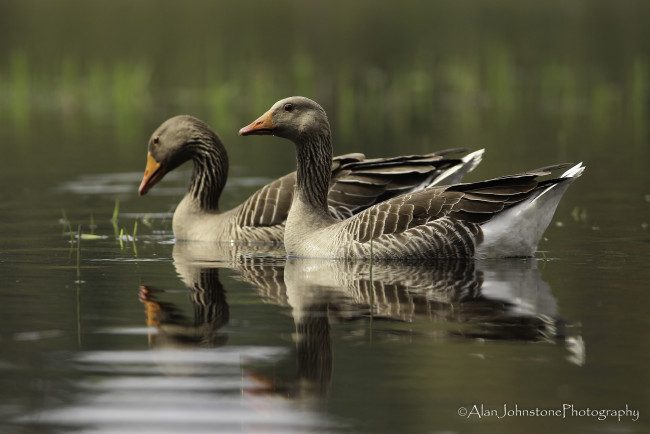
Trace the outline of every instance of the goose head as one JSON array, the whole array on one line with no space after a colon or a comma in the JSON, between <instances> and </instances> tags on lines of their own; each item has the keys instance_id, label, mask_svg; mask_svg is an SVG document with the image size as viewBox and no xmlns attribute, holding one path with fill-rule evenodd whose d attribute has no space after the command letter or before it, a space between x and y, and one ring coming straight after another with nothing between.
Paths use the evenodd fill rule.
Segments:
<instances>
[{"instance_id":1,"label":"goose head","mask_svg":"<svg viewBox=\"0 0 650 434\"><path fill-rule=\"evenodd\" d=\"M240 129L239 135L243 136L252 135L273 135L287 139L299 144L309 137L325 135L329 136L330 128L327 116L322 107L312 100L304 97L296 96L279 100L263 115L249 125Z\"/></svg>"},{"instance_id":2,"label":"goose head","mask_svg":"<svg viewBox=\"0 0 650 434\"><path fill-rule=\"evenodd\" d=\"M148 147L147 163L144 175L138 191L140 195L144 195L169 172L191 159L200 158L201 152L209 150L219 153L219 157L227 164L226 152L218 136L211 130L209 126L200 120L191 116L181 115L169 119L161 124L154 132L149 140Z\"/></svg>"}]
</instances>

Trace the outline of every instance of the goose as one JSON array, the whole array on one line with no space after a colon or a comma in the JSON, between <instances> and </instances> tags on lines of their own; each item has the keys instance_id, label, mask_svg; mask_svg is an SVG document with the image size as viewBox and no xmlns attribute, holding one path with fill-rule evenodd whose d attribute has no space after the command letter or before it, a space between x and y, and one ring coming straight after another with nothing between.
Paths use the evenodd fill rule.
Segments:
<instances>
[{"instance_id":1,"label":"goose","mask_svg":"<svg viewBox=\"0 0 650 434\"><path fill-rule=\"evenodd\" d=\"M206 123L192 116L180 115L166 120L154 132L149 140L146 169L138 191L143 196L169 172L189 160L193 160L194 167L188 191L175 209L172 224L176 240L204 241L282 243L284 226L290 206L296 181L296 172L291 173L273 181L256 192L240 205L227 211L220 211L219 199L226 183L228 167L228 157L221 139ZM329 212L335 219L346 218L378 202L400 194L434 184L458 182L481 161L483 150L476 151L460 159L446 156L464 149L450 149L428 154L366 160L364 155L358 153L342 155L331 160L331 189L327 200Z\"/></svg>"},{"instance_id":2,"label":"goose","mask_svg":"<svg viewBox=\"0 0 650 434\"><path fill-rule=\"evenodd\" d=\"M403 194L372 206L342 221L335 219L328 213L327 200L332 154L332 146L329 121L323 108L315 102L305 97L290 97L277 102L265 113L251 124L240 129L239 135L273 135L290 140L295 144L297 164L297 187L285 227L284 245L288 256L326 258L367 259L371 256L377 260L414 260L448 258L532 257L543 233L550 222L559 201L568 187L584 170L582 163L573 166L556 178L542 180L538 178L571 165L560 164L518 174L474 183L435 186Z\"/></svg>"}]
</instances>

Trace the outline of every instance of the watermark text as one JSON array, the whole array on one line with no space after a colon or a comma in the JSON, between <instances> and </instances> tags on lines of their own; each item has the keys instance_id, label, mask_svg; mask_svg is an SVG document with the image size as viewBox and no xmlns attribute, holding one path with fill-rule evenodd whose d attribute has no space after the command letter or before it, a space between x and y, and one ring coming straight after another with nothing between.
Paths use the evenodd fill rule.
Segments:
<instances>
[{"instance_id":1,"label":"watermark text","mask_svg":"<svg viewBox=\"0 0 650 434\"><path fill-rule=\"evenodd\" d=\"M501 407L489 407L482 404L474 404L458 408L458 415L467 419L476 418L474 419L492 418L501 419L511 417L556 417L564 419L575 417L585 417L594 418L600 421L611 419L615 419L619 422L623 420L631 420L636 422L640 416L640 410L630 408L627 403L624 407L616 408L603 408L597 409L588 407L580 408L572 404L565 403L556 408L521 408L516 404L513 405L505 404Z\"/></svg>"}]
</instances>

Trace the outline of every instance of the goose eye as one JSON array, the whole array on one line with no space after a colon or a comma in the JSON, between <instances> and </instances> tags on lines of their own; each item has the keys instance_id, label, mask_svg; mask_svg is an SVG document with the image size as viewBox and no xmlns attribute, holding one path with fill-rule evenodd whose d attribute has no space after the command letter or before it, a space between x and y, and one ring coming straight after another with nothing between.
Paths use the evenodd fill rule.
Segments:
<instances>
[{"instance_id":1,"label":"goose eye","mask_svg":"<svg viewBox=\"0 0 650 434\"><path fill-rule=\"evenodd\" d=\"M156 136L155 138L154 136L153 143L154 144L156 145L159 144L159 137Z\"/></svg>"},{"instance_id":2,"label":"goose eye","mask_svg":"<svg viewBox=\"0 0 650 434\"><path fill-rule=\"evenodd\" d=\"M288 103L284 105L284 110L290 112L293 110L294 106L293 104L289 103Z\"/></svg>"}]
</instances>

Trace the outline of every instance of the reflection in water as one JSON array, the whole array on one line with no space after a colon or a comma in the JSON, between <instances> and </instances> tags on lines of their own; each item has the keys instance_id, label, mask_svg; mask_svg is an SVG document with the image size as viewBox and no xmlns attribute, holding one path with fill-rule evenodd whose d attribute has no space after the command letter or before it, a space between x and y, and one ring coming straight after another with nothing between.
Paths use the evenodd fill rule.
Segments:
<instances>
[{"instance_id":1,"label":"reflection in water","mask_svg":"<svg viewBox=\"0 0 650 434\"><path fill-rule=\"evenodd\" d=\"M91 351L81 352L74 357L75 370L84 374L76 387L74 404L21 417L17 423L99 428L97 432L131 432L137 426L139 432L200 432L262 430L285 432L328 431L338 424L321 411L323 400L333 389L334 369L345 376L346 366L334 363L334 340L342 335L339 324L356 325L354 333L377 330L374 339L383 339L380 330L390 329L391 338L412 337L422 329L413 324L428 324L425 333L432 332L447 339L497 339L553 342L566 345L572 362L580 364L584 362L584 348L580 336L570 336L570 326L559 319L556 302L547 284L542 281L536 261L506 260L481 262L443 261L433 264L397 264L298 259L285 259L282 248L263 246L202 245L198 243L176 243L173 254L175 269L188 290L193 313L184 315L182 305L163 300L165 291L141 285L139 294L150 330L150 349ZM232 318L226 290L220 279L220 268L236 270L239 278L252 284L265 301L287 308L295 323L295 357L290 357L282 346L265 346L266 341L247 346L232 344L234 334L223 329ZM284 368L286 364L295 365L294 370ZM424 333L415 343L428 337Z\"/></svg>"},{"instance_id":2,"label":"reflection in water","mask_svg":"<svg viewBox=\"0 0 650 434\"><path fill-rule=\"evenodd\" d=\"M229 307L227 303L224 289L219 280L218 268L205 268L200 270L197 281L191 283L190 290L191 303L194 308L194 321L190 322L178 307L172 303L156 302L154 296L157 290L148 286L142 285L140 289L140 300L146 305L147 326L156 327L158 333L150 334L149 337L151 346L156 348L213 347L224 345L227 341L227 336L218 332L229 321Z\"/></svg>"},{"instance_id":3,"label":"reflection in water","mask_svg":"<svg viewBox=\"0 0 650 434\"><path fill-rule=\"evenodd\" d=\"M246 281L252 284L267 297L277 298L280 305L286 305L286 297L284 289L284 274L285 252L282 246L267 244L252 244L248 245L225 243L217 243L185 242L179 241L174 245L173 254L174 264L177 273L183 282L188 288L192 288L200 279L200 275L205 269L224 268L232 269L238 272L242 280Z\"/></svg>"},{"instance_id":4,"label":"reflection in water","mask_svg":"<svg viewBox=\"0 0 650 434\"><path fill-rule=\"evenodd\" d=\"M239 271L244 279L276 297L281 292L278 288L283 288L283 267L274 267L273 263L284 263L284 251L282 247L271 245L233 245L226 243L177 242L173 249L174 264L177 273L189 291L189 298L194 310L194 319L187 318L179 307L172 303L156 300L159 290L143 284L140 288L140 300L145 306L147 325L155 328L155 333L149 333L150 345L155 348L215 347L227 344L227 336L218 331L228 323L230 315L225 290L219 279L219 268L231 268Z\"/></svg>"},{"instance_id":5,"label":"reflection in water","mask_svg":"<svg viewBox=\"0 0 650 434\"><path fill-rule=\"evenodd\" d=\"M534 261L496 261L492 263L469 261L442 261L435 264L374 264L371 271L369 263L304 260L295 259L288 262L285 271L288 298L294 310L294 318L298 318L309 310L308 306L320 303L337 306L337 316L358 317L364 316L376 319L390 319L410 322L428 320L474 324L478 327L459 331L463 336L497 339L521 339L532 340L564 338L562 322L557 319L557 307L547 284L543 282Z\"/></svg>"},{"instance_id":6,"label":"reflection in water","mask_svg":"<svg viewBox=\"0 0 650 434\"><path fill-rule=\"evenodd\" d=\"M556 302L548 285L542 279L535 260L461 261L442 261L434 264L408 263L376 263L309 259L284 259L281 249L265 246L206 246L196 243L178 243L174 250L174 264L179 275L190 291L190 299L194 307L194 321L178 314L179 309L170 303L157 302L151 288L141 287L141 300L145 303L148 324L157 330L151 341L153 347L200 347L225 345L226 337L218 331L229 321L228 306L224 289L218 278L218 267L236 269L242 279L253 284L265 300L278 305L290 307L296 329L296 375L289 379L282 379L245 369L247 378L254 381L255 387L246 391L255 394L278 394L289 397L308 397L328 395L333 367L331 324L360 320L412 322L430 321L455 324L438 333L449 338L471 338L557 342L566 345L570 362L584 364L584 347L580 336L570 336L570 325L559 318Z\"/></svg>"},{"instance_id":7,"label":"reflection in water","mask_svg":"<svg viewBox=\"0 0 650 434\"><path fill-rule=\"evenodd\" d=\"M470 261L441 261L434 264L409 264L379 263L372 266L367 262L302 259L289 259L285 268L285 278L287 298L292 310L298 337L299 379L320 382L311 386L312 391L328 391L328 385L323 383L331 377L331 363L330 323L365 318L414 322L427 320L467 325L447 332L450 337L561 342L565 343L569 352L568 360L579 365L584 364L584 346L580 336L568 336L568 325L558 317L556 302L550 292L550 288L541 278L536 261L506 260L480 262Z\"/></svg>"}]
</instances>

